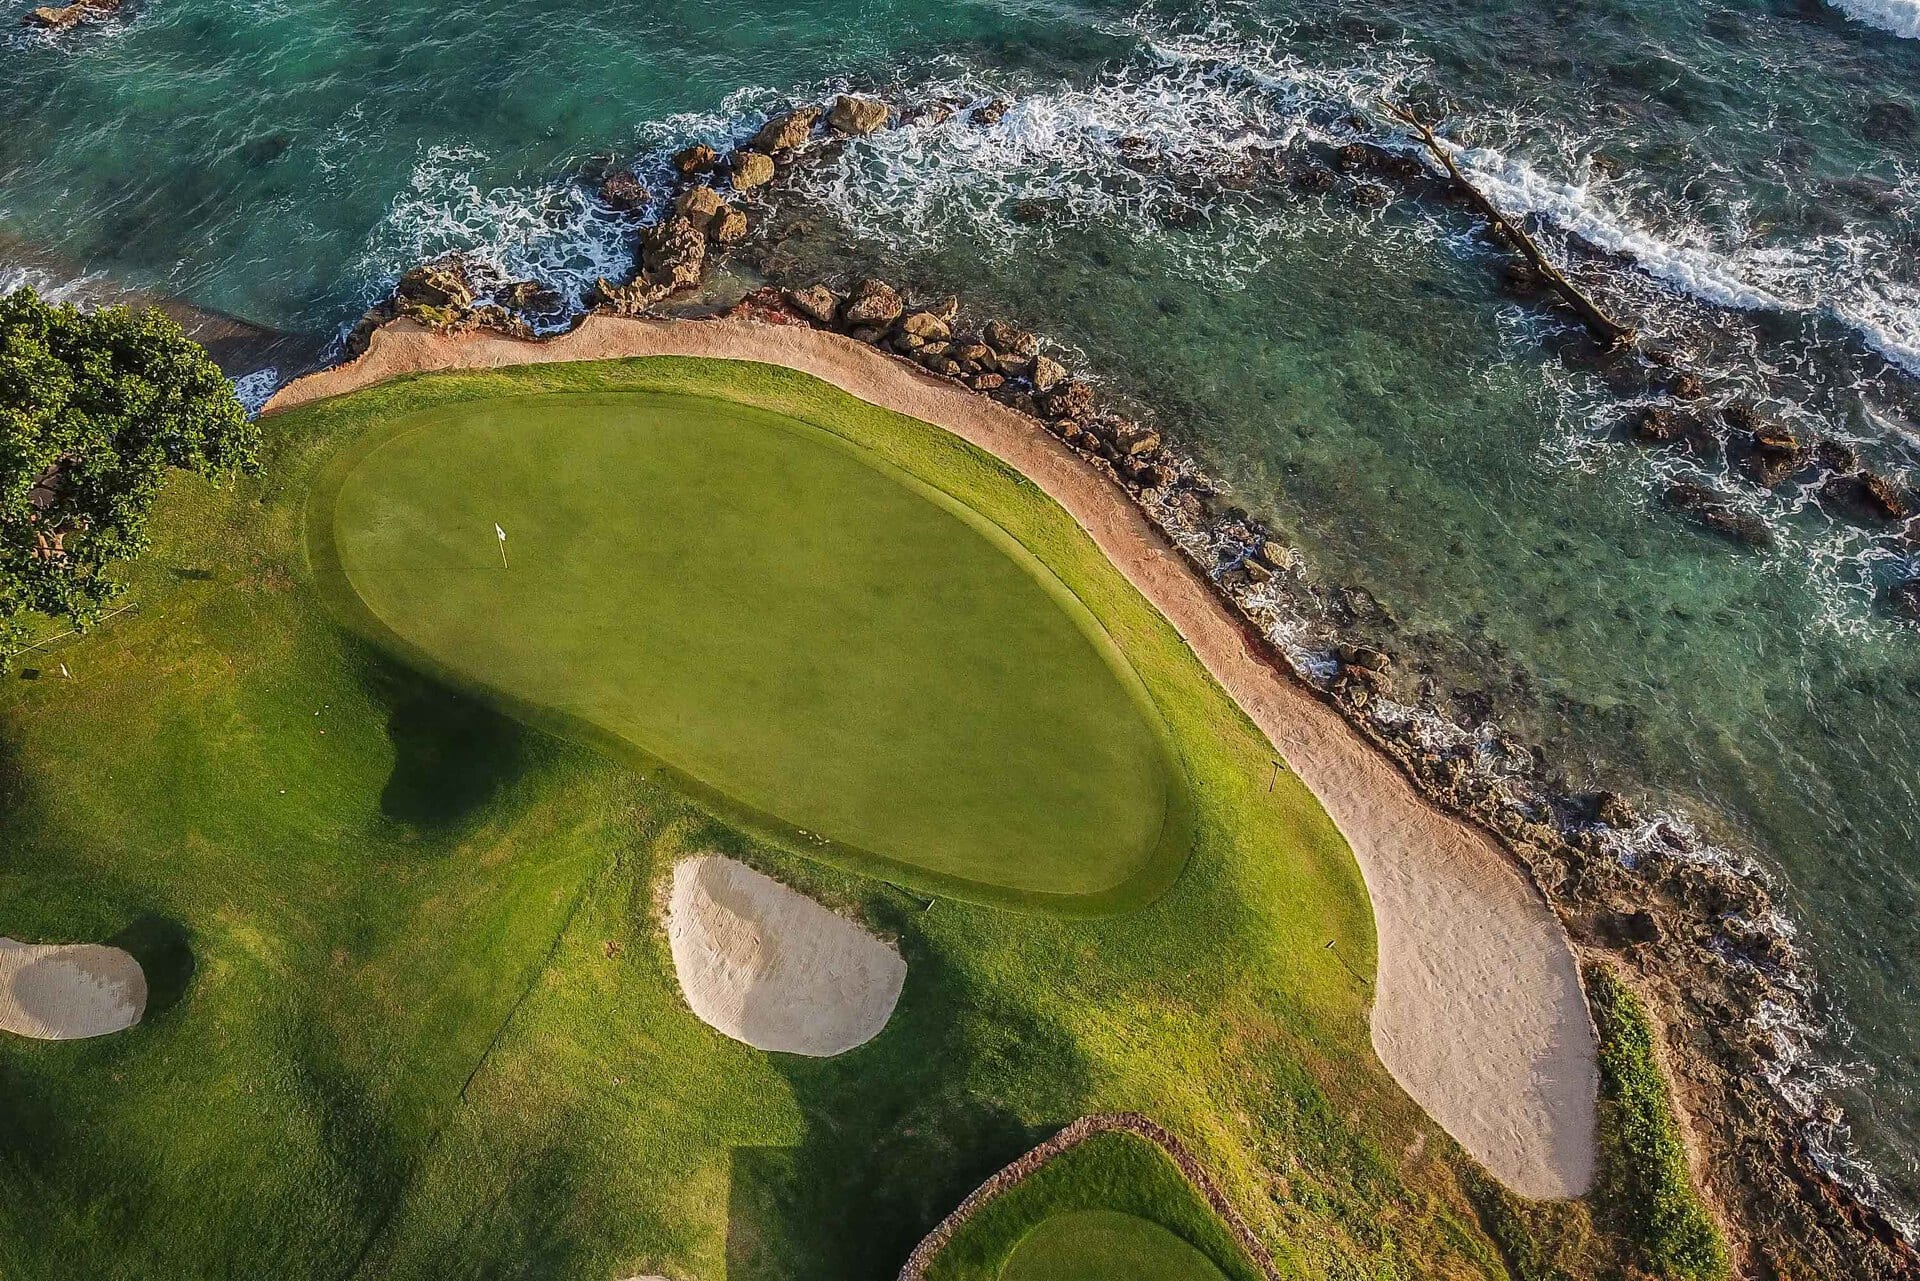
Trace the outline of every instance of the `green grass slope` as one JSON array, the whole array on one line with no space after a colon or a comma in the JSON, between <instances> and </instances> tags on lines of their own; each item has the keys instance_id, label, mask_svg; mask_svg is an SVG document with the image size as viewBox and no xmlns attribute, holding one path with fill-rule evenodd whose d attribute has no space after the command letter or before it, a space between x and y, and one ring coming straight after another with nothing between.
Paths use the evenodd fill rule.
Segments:
<instances>
[{"instance_id":1,"label":"green grass slope","mask_svg":"<svg viewBox=\"0 0 1920 1281\"><path fill-rule=\"evenodd\" d=\"M935 429L859 404L817 381L766 367L661 359L408 380L269 420L266 479L223 493L181 482L162 495L154 551L129 573L137 610L50 655L27 655L0 688L0 927L20 939L125 939L157 978L148 1020L123 1035L62 1045L0 1037L0 1275L14 1281L139 1278L615 1278L656 1271L686 1281L850 1281L891 1276L915 1241L982 1178L1075 1114L1140 1109L1184 1136L1296 1276L1438 1279L1502 1274L1459 1189L1457 1152L1388 1080L1368 1050L1365 987L1324 944L1366 974L1375 948L1363 884L1336 830L1290 775L1269 794L1267 746L1171 631L1057 507L1007 468ZM1038 559L1098 619L1164 721L1194 798L1192 855L1172 888L1135 913L1074 919L919 899L717 818L673 783L522 723L389 656L334 620L305 557L305 500L328 462L371 428L405 414L510 395L630 391L722 395L834 431L980 514ZM673 860L699 850L736 855L899 940L910 976L887 1031L852 1054L820 1061L766 1055L712 1033L680 1002L655 900Z\"/></svg>"},{"instance_id":2,"label":"green grass slope","mask_svg":"<svg viewBox=\"0 0 1920 1281\"><path fill-rule=\"evenodd\" d=\"M1023 548L967 508L837 436L788 417L714 398L633 394L516 398L400 416L354 444L310 504L316 564L337 571L350 614L414 663L630 758L669 765L729 814L883 876L936 891L1043 908L1114 909L1137 905L1172 882L1191 845L1190 805L1159 721L1137 678L1083 606ZM495 526L511 531L503 558Z\"/></svg>"}]
</instances>

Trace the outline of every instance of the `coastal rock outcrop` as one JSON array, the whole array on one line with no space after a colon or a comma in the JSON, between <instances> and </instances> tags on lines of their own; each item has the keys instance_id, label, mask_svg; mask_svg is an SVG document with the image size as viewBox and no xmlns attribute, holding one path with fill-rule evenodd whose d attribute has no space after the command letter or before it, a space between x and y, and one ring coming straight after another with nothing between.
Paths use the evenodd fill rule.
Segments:
<instances>
[{"instance_id":1,"label":"coastal rock outcrop","mask_svg":"<svg viewBox=\"0 0 1920 1281\"><path fill-rule=\"evenodd\" d=\"M46 30L66 30L87 22L103 20L122 10L124 0L75 0L65 6L45 6L36 8L22 18L23 24Z\"/></svg>"},{"instance_id":2,"label":"coastal rock outcrop","mask_svg":"<svg viewBox=\"0 0 1920 1281\"><path fill-rule=\"evenodd\" d=\"M885 126L891 112L886 103L870 98L843 94L836 97L828 114L828 125L841 134L857 136L870 134Z\"/></svg>"},{"instance_id":3,"label":"coastal rock outcrop","mask_svg":"<svg viewBox=\"0 0 1920 1281\"><path fill-rule=\"evenodd\" d=\"M749 145L754 150L767 154L796 151L806 143L816 122L821 118L822 110L816 105L807 105L769 119L754 135Z\"/></svg>"},{"instance_id":4,"label":"coastal rock outcrop","mask_svg":"<svg viewBox=\"0 0 1920 1281\"><path fill-rule=\"evenodd\" d=\"M744 149L733 154L730 166L730 182L735 191L744 191L763 186L772 181L776 173L774 161L769 155L757 150Z\"/></svg>"}]
</instances>

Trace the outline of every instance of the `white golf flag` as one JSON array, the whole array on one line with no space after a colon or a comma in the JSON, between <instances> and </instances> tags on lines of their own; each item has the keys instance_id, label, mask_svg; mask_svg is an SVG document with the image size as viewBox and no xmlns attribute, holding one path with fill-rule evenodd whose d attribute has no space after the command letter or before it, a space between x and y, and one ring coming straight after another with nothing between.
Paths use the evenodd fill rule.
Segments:
<instances>
[{"instance_id":1,"label":"white golf flag","mask_svg":"<svg viewBox=\"0 0 1920 1281\"><path fill-rule=\"evenodd\" d=\"M504 529L496 522L495 528L498 539L503 543L506 541L506 535Z\"/></svg>"},{"instance_id":2,"label":"white golf flag","mask_svg":"<svg viewBox=\"0 0 1920 1281\"><path fill-rule=\"evenodd\" d=\"M497 521L494 525L502 558L503 568L507 566L506 534L502 526Z\"/></svg>"}]
</instances>

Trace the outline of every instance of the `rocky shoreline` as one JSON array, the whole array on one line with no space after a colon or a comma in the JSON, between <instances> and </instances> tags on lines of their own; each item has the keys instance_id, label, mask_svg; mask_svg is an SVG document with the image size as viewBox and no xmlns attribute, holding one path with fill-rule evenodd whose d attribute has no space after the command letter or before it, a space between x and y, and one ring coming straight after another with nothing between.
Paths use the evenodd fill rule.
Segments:
<instances>
[{"instance_id":1,"label":"rocky shoreline","mask_svg":"<svg viewBox=\"0 0 1920 1281\"><path fill-rule=\"evenodd\" d=\"M1567 788L1537 748L1442 715L1433 689L1396 665L1385 641L1393 622L1367 595L1316 584L1293 552L1148 426L1118 412L1040 338L1002 320L970 317L956 298L918 300L889 282L870 277L751 292L739 308L756 319L836 330L1023 413L1114 479L1231 606L1253 646L1330 702L1437 803L1490 831L1539 887L1579 949L1616 958L1665 1018L1668 1055L1680 1099L1708 1156L1701 1180L1728 1217L1745 1276L1920 1278L1920 1256L1893 1223L1834 1174L1839 1119L1781 1090L1818 1022L1811 971L1784 928L1763 878L1664 816L1642 816L1623 796ZM731 254L763 265L780 253L775 197L796 166L902 117L968 111L985 123L1007 104L923 103L903 110L874 99L844 95L777 115L731 152L700 144L675 155L673 189L652 193L625 170L599 179L602 202L633 217L637 246L634 278L600 283L594 309L620 315L651 314L689 296ZM1608 363L1609 375L1665 394L1639 432L1650 446L1739 450L1761 482L1821 464L1833 472L1831 500L1914 533L1910 498L1827 443L1800 440L1747 405L1708 406L1704 379L1670 352L1574 348L1567 359ZM402 316L445 332L485 328L529 338L565 325L555 293L537 281L505 281L457 257L415 267L355 329L346 352L355 356L378 325ZM1291 161L1290 182L1377 203L1400 190L1445 199L1445 188L1408 156L1356 146ZM1667 495L1669 505L1728 537L1751 541L1755 529L1711 491ZM1331 646L1309 642L1308 632L1341 637ZM1524 293L1536 287L1518 271L1512 287ZM1897 608L1920 589L1893 591Z\"/></svg>"}]
</instances>

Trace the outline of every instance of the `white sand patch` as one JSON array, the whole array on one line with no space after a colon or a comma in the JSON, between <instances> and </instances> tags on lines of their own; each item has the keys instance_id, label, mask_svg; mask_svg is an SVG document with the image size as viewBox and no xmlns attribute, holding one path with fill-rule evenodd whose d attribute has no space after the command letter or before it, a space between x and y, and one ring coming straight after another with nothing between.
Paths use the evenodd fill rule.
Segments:
<instances>
[{"instance_id":1,"label":"white sand patch","mask_svg":"<svg viewBox=\"0 0 1920 1281\"><path fill-rule=\"evenodd\" d=\"M82 1039L121 1031L137 1023L144 1013L148 993L143 969L129 953L117 948L92 944L29 944L0 937L0 1030L48 1041Z\"/></svg>"},{"instance_id":2,"label":"white sand patch","mask_svg":"<svg viewBox=\"0 0 1920 1281\"><path fill-rule=\"evenodd\" d=\"M677 976L689 1006L700 1019L727 1036L764 1050L828 1058L872 1040L885 1026L902 991L907 966L896 950L809 898L736 861L720 856L687 858L676 865L668 908L669 941Z\"/></svg>"},{"instance_id":3,"label":"white sand patch","mask_svg":"<svg viewBox=\"0 0 1920 1281\"><path fill-rule=\"evenodd\" d=\"M659 355L755 361L800 370L876 405L940 426L1016 468L1063 507L1181 636L1318 798L1351 846L1371 895L1380 952L1370 1035L1377 1055L1402 1088L1503 1184L1526 1197L1561 1198L1585 1194L1596 1177L1596 1041L1571 945L1548 905L1487 833L1429 804L1393 763L1325 703L1250 647L1236 617L1123 492L1027 417L847 337L815 329L748 322L629 320L595 314L563 338L537 344L490 333L437 335L405 322L381 329L361 359L293 381L269 402L270 413L416 372Z\"/></svg>"}]
</instances>

